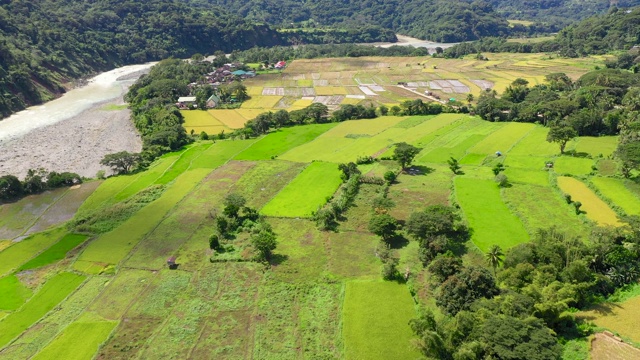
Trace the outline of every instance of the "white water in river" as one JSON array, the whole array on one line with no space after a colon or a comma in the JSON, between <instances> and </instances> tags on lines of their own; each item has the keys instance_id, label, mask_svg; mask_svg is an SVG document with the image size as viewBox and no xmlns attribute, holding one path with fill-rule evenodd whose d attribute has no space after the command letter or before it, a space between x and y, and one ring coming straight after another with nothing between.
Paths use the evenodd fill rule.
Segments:
<instances>
[{"instance_id":1,"label":"white water in river","mask_svg":"<svg viewBox=\"0 0 640 360\"><path fill-rule=\"evenodd\" d=\"M7 118L0 121L0 143L5 142L23 136L33 130L71 118L86 110L95 104L120 97L126 90L125 85L130 84L136 79L128 80L118 80L119 78L149 69L154 63L143 64L126 66L102 73L89 80L86 85L71 90L56 99L40 105L30 107Z\"/></svg>"}]
</instances>

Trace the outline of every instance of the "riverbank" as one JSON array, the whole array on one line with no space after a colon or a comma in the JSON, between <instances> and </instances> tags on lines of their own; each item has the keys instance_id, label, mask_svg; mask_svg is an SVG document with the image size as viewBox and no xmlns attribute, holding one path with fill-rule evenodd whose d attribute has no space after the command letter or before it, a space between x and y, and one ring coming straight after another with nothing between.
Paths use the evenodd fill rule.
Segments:
<instances>
[{"instance_id":1,"label":"riverbank","mask_svg":"<svg viewBox=\"0 0 640 360\"><path fill-rule=\"evenodd\" d=\"M104 155L120 151L139 152L142 147L141 139L131 121L130 115L123 98L129 87L138 77L147 72L153 64L145 64L122 67L99 75L89 80L87 85L70 91L61 97L48 103L30 108L0 122L0 176L11 174L23 179L29 169L43 168L48 171L67 172L74 172L86 177L94 177L99 170L105 170L109 174L109 169L99 164Z\"/></svg>"}]
</instances>

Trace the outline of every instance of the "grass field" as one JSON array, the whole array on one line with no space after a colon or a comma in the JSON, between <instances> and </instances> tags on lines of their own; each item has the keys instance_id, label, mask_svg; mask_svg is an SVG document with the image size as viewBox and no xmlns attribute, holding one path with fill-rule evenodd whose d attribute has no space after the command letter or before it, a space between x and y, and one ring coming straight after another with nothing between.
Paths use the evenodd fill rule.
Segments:
<instances>
[{"instance_id":1,"label":"grass field","mask_svg":"<svg viewBox=\"0 0 640 360\"><path fill-rule=\"evenodd\" d=\"M266 160L280 155L296 147L313 140L320 135L336 126L336 124L316 124L307 126L283 128L275 132L270 133L237 155L234 159L241 160Z\"/></svg>"},{"instance_id":2,"label":"grass field","mask_svg":"<svg viewBox=\"0 0 640 360\"><path fill-rule=\"evenodd\" d=\"M619 303L613 303L607 302L596 306L591 310L578 313L578 317L592 322L601 327L606 328L617 333L626 338L630 339L636 343L640 343L640 329L637 325L637 320L640 315L640 295Z\"/></svg>"},{"instance_id":3,"label":"grass field","mask_svg":"<svg viewBox=\"0 0 640 360\"><path fill-rule=\"evenodd\" d=\"M576 179L569 177L558 177L558 186L563 192L571 195L574 202L579 200L582 204L581 211L585 212L587 217L600 225L620 226L621 224L614 211L591 190L583 183Z\"/></svg>"},{"instance_id":4,"label":"grass field","mask_svg":"<svg viewBox=\"0 0 640 360\"><path fill-rule=\"evenodd\" d=\"M173 185L163 193L161 197L145 207L116 229L99 237L90 243L73 265L76 270L92 273L99 273L106 265L119 263L142 238L158 224L169 210L188 193L210 172L207 168L187 171L178 177Z\"/></svg>"},{"instance_id":5,"label":"grass field","mask_svg":"<svg viewBox=\"0 0 640 360\"><path fill-rule=\"evenodd\" d=\"M37 360L58 359L81 360L93 358L98 348L106 339L117 324L117 322L101 321L79 321L71 324L57 338L34 357L32 359Z\"/></svg>"},{"instance_id":6,"label":"grass field","mask_svg":"<svg viewBox=\"0 0 640 360\"><path fill-rule=\"evenodd\" d=\"M32 324L43 316L65 298L85 280L84 276L71 273L60 273L52 278L23 306L17 311L4 318L0 323L0 347L4 347L7 343L31 326Z\"/></svg>"},{"instance_id":7,"label":"grass field","mask_svg":"<svg viewBox=\"0 0 640 360\"><path fill-rule=\"evenodd\" d=\"M592 166L594 166L593 160L585 158L577 158L565 156L557 158L554 164L554 171L559 174L568 175L575 175L577 176L590 174L593 171Z\"/></svg>"},{"instance_id":8,"label":"grass field","mask_svg":"<svg viewBox=\"0 0 640 360\"><path fill-rule=\"evenodd\" d=\"M442 114L435 116L386 116L373 119L288 127L251 140L200 140L159 158L146 171L83 184L82 191L62 189L60 193L46 193L0 207L0 358L18 359L290 359L420 359L409 324L419 306L429 307L440 317L416 241L395 240L389 252L398 259L398 271L411 270L408 285L381 281L380 238L367 230L375 201L383 193L396 205L387 212L403 225L412 213L433 204L454 205L471 229L472 241L466 244L465 264L486 265L481 252L496 243L505 250L530 238L538 229L552 226L588 241L595 224L593 217L621 224L605 200L619 212L640 213L640 184L612 177L618 169L611 155L616 143L615 137L579 138L569 144L566 155L560 155L558 145L546 141L548 128L532 124L488 122L467 114ZM371 57L295 60L284 71L265 74L244 81L252 98L236 110L183 111L188 127L228 133L264 111L301 109L315 101L353 103L392 106L417 95L397 86L397 82L413 82L417 92L433 91L441 96L463 99L467 94L447 94L427 87L429 80L458 79L478 97L482 86L492 83L499 92L520 76L536 85L548 73L563 72L574 80L597 65L603 67L603 58L556 59L554 54L486 54L491 61L421 57ZM309 216L340 189L339 165L367 155L381 160L357 167L367 176L381 177L388 171L400 171L397 161L379 159L393 156L395 144L404 141L421 148L412 167L389 186L362 183L352 205L340 217L337 231L319 231ZM247 205L259 211L276 234L277 245L269 265L251 261L255 253L246 231L224 239L225 252L210 250L209 237L217 231L213 215L222 213L224 197L232 192L246 197ZM68 233L62 214L83 215L116 207L148 187L161 184L165 190L159 198L130 213L112 230L90 238ZM635 298L626 298L593 316L622 318L605 325L620 333L633 331ZM566 360L585 358L587 341L582 338L564 344ZM490 168L503 161L511 186L499 189ZM570 192L587 213L578 215L561 192ZM445 162L452 156L462 162L462 174L454 175ZM178 269L168 269L166 260L175 255ZM22 237L58 223L60 228ZM365 95L359 86L370 86L377 95ZM556 178L563 173L581 178ZM549 161L556 164L551 170L544 167ZM79 210L74 208L91 192Z\"/></svg>"},{"instance_id":9,"label":"grass field","mask_svg":"<svg viewBox=\"0 0 640 360\"><path fill-rule=\"evenodd\" d=\"M20 267L17 271L22 271L36 268L51 264L64 258L67 253L86 240L89 236L77 234L67 234L56 243Z\"/></svg>"},{"instance_id":10,"label":"grass field","mask_svg":"<svg viewBox=\"0 0 640 360\"><path fill-rule=\"evenodd\" d=\"M640 215L640 198L626 187L623 180L611 178L593 177L592 176L591 181L604 197L611 200L617 205L622 208L627 215Z\"/></svg>"},{"instance_id":11,"label":"grass field","mask_svg":"<svg viewBox=\"0 0 640 360\"><path fill-rule=\"evenodd\" d=\"M345 358L351 360L364 359L412 359L420 357L419 352L410 346L409 341L412 337L412 332L408 324L409 320L415 317L414 304L408 291L405 286L391 282L358 282L352 281L346 283L345 296L343 311L343 334L345 345ZM397 339L397 341L387 341L390 339Z\"/></svg>"},{"instance_id":12,"label":"grass field","mask_svg":"<svg viewBox=\"0 0 640 360\"><path fill-rule=\"evenodd\" d=\"M285 217L310 217L312 213L317 210L319 206L323 205L328 197L332 196L337 189L341 182L340 173L336 165L331 163L314 162L307 167L283 189L268 203L262 208L261 213L266 216Z\"/></svg>"},{"instance_id":13,"label":"grass field","mask_svg":"<svg viewBox=\"0 0 640 360\"><path fill-rule=\"evenodd\" d=\"M487 251L490 246L496 244L500 246L503 250L529 240L529 236L519 218L512 213L502 200L499 187L495 182L488 180L479 180L455 177L455 185L456 197L473 232L472 237L473 242L483 252Z\"/></svg>"},{"instance_id":14,"label":"grass field","mask_svg":"<svg viewBox=\"0 0 640 360\"><path fill-rule=\"evenodd\" d=\"M12 311L17 309L32 295L32 291L28 288L14 275L11 275L0 278L0 310L8 311Z\"/></svg>"},{"instance_id":15,"label":"grass field","mask_svg":"<svg viewBox=\"0 0 640 360\"><path fill-rule=\"evenodd\" d=\"M5 275L11 271L16 269L58 241L66 232L64 228L58 228L53 230L32 235L0 252L0 276Z\"/></svg>"}]
</instances>

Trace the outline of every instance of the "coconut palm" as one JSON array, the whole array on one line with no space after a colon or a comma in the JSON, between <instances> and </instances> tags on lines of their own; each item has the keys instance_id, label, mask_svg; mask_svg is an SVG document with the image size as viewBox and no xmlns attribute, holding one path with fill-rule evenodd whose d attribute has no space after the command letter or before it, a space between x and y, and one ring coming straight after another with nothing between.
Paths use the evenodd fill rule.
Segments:
<instances>
[{"instance_id":1,"label":"coconut palm","mask_svg":"<svg viewBox=\"0 0 640 360\"><path fill-rule=\"evenodd\" d=\"M489 250L485 255L487 261L492 267L494 271L494 277L496 274L496 269L503 261L502 257L504 256L504 255L499 245L492 245Z\"/></svg>"}]
</instances>

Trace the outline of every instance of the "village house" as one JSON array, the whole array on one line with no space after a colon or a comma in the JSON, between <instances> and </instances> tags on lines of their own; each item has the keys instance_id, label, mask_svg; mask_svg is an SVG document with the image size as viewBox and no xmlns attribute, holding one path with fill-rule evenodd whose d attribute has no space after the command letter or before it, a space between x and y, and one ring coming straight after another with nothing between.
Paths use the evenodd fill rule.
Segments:
<instances>
[{"instance_id":1,"label":"village house","mask_svg":"<svg viewBox=\"0 0 640 360\"><path fill-rule=\"evenodd\" d=\"M193 107L197 107L196 101L196 97L194 96L186 96L184 97L179 97L177 102L176 105L179 109L189 109Z\"/></svg>"}]
</instances>

